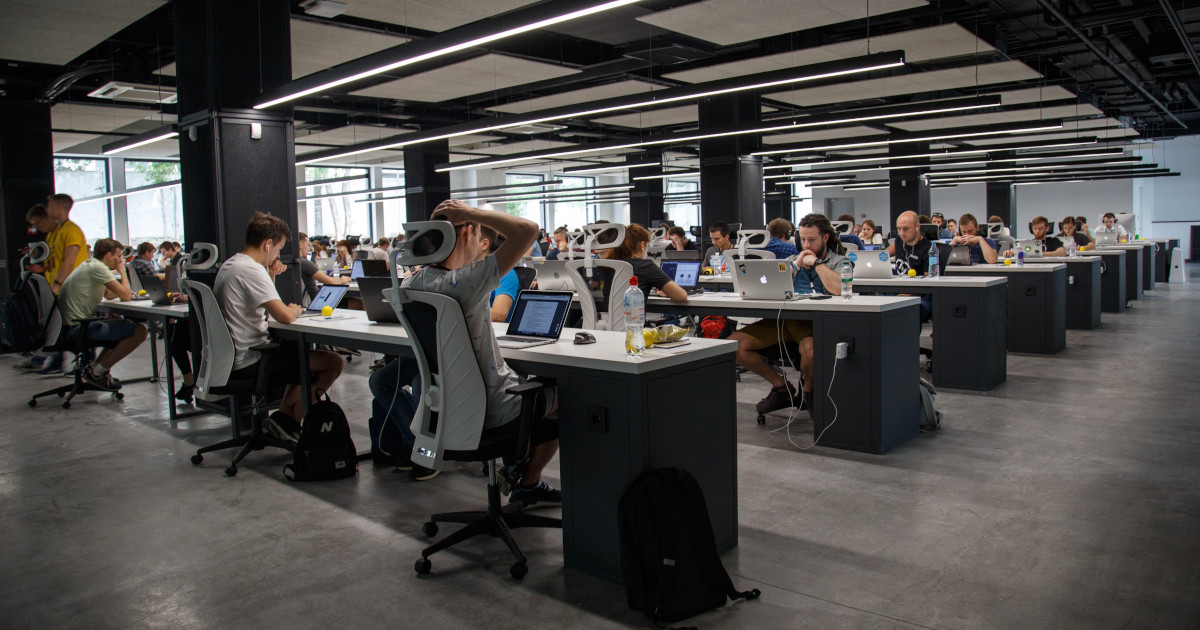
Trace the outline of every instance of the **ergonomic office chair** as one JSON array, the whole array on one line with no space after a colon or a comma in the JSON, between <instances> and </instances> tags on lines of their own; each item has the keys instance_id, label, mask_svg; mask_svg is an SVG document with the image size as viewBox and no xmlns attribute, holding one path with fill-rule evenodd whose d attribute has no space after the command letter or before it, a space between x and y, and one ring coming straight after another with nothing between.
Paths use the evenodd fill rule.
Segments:
<instances>
[{"instance_id":1,"label":"ergonomic office chair","mask_svg":"<svg viewBox=\"0 0 1200 630\"><path fill-rule=\"evenodd\" d=\"M415 565L417 574L429 574L432 566L428 556L478 535L501 537L516 559L509 572L514 579L522 579L527 572L527 561L509 530L521 527L562 527L562 520L503 510L501 503L501 489L495 461L497 457L520 462L528 452L533 423L540 418L536 394L552 383L533 380L508 389L507 393L521 397L520 431L497 437L487 435L483 427L488 398L477 355L473 347L460 304L453 297L438 293L399 287L399 279L393 279L393 287L384 291L410 339L418 341L412 345L423 387L411 428L416 438L411 456L413 463L437 470L452 470L457 462L486 462L488 507L483 511L434 514L421 530L429 537L437 536L439 522L467 525L423 550ZM404 224L408 240L412 244L406 253L397 252L392 260L398 265L426 265L441 262L455 249L455 231L452 224L443 220Z\"/></svg>"},{"instance_id":2,"label":"ergonomic office chair","mask_svg":"<svg viewBox=\"0 0 1200 630\"><path fill-rule=\"evenodd\" d=\"M114 399L121 400L125 397L120 391L120 383L110 388L98 387L83 379L84 372L96 358L95 352L99 348L110 348L117 345L117 341L93 341L88 338L88 324L94 321L103 321L106 317L89 317L78 320L79 333L73 342L62 336L68 330L63 325L62 315L57 306L56 297L42 274L22 270L25 281L30 283L39 298L38 316L45 335L43 350L50 353L71 352L75 357L72 384L34 394L28 402L29 407L35 407L39 398L57 396L63 399L62 408L69 409L75 396L87 391L99 391L113 394ZM34 243L29 253L22 259L21 268L44 261L49 256L49 248L44 242Z\"/></svg>"},{"instance_id":3,"label":"ergonomic office chair","mask_svg":"<svg viewBox=\"0 0 1200 630\"><path fill-rule=\"evenodd\" d=\"M195 383L197 395L208 400L227 396L231 398L234 412L231 418L234 435L232 439L200 448L191 458L192 465L202 464L204 453L238 447L242 447L225 471L226 476L236 476L237 465L250 451L272 446L291 451L294 445L265 433L262 428L261 411L268 406L267 375L270 368L268 354L261 355L256 376L252 379L230 379L233 368L235 353L233 340L213 289L204 283L183 276L179 282L181 290L187 295L191 312L199 325L203 347L200 364L195 370ZM249 398L251 425L249 434L241 434L236 412ZM279 344L272 343L256 346L251 349L262 352L278 348ZM202 267L199 262L194 268Z\"/></svg>"},{"instance_id":4,"label":"ergonomic office chair","mask_svg":"<svg viewBox=\"0 0 1200 630\"><path fill-rule=\"evenodd\" d=\"M537 276L537 270L531 267L518 266L513 268L517 275L519 287L520 290L525 290L530 288Z\"/></svg>"},{"instance_id":5,"label":"ergonomic office chair","mask_svg":"<svg viewBox=\"0 0 1200 630\"><path fill-rule=\"evenodd\" d=\"M757 230L745 229L738 232L736 245L723 254L732 260L743 259L772 259L777 258L773 252L763 249L770 240L770 233L766 230Z\"/></svg>"},{"instance_id":6,"label":"ergonomic office chair","mask_svg":"<svg viewBox=\"0 0 1200 630\"><path fill-rule=\"evenodd\" d=\"M589 256L581 260L571 260L565 264L569 278L578 297L582 316L580 327L586 329L621 330L625 327L622 295L634 273L631 263L619 260L595 259ZM625 240L625 225L604 223L583 226L585 252L617 248ZM602 243L598 242L601 234L616 229L616 236Z\"/></svg>"}]
</instances>

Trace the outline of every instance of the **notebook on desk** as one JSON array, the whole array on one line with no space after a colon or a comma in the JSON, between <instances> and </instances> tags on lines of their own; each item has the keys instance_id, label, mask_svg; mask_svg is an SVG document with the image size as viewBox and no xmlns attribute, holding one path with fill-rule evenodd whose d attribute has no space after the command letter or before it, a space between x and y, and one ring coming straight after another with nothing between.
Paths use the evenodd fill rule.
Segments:
<instances>
[{"instance_id":1,"label":"notebook on desk","mask_svg":"<svg viewBox=\"0 0 1200 630\"><path fill-rule=\"evenodd\" d=\"M743 259L733 262L731 275L734 289L743 299L759 299L770 300L793 299L795 294L791 263L785 260L769 260Z\"/></svg>"},{"instance_id":2,"label":"notebook on desk","mask_svg":"<svg viewBox=\"0 0 1200 630\"><path fill-rule=\"evenodd\" d=\"M518 295L505 335L497 337L498 345L503 348L522 348L557 342L560 337L573 296L573 291L522 290Z\"/></svg>"},{"instance_id":3,"label":"notebook on desk","mask_svg":"<svg viewBox=\"0 0 1200 630\"><path fill-rule=\"evenodd\" d=\"M889 279L893 277L893 271L890 257L886 251L863 252L847 252L847 257L854 264L853 275L854 279Z\"/></svg>"},{"instance_id":4,"label":"notebook on desk","mask_svg":"<svg viewBox=\"0 0 1200 630\"><path fill-rule=\"evenodd\" d=\"M323 307L328 306L336 309L349 288L344 285L324 285L299 317L314 317L321 316Z\"/></svg>"},{"instance_id":5,"label":"notebook on desk","mask_svg":"<svg viewBox=\"0 0 1200 630\"><path fill-rule=\"evenodd\" d=\"M663 260L661 267L663 272L690 295L703 292L698 283L701 265L700 261L681 261Z\"/></svg>"}]
</instances>

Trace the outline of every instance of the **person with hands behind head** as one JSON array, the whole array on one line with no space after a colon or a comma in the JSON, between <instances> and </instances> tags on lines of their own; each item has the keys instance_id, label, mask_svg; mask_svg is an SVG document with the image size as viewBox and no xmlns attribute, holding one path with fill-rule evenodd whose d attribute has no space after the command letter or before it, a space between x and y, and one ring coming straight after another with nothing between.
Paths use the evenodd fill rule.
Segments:
<instances>
[{"instance_id":1,"label":"person with hands behind head","mask_svg":"<svg viewBox=\"0 0 1200 630\"><path fill-rule=\"evenodd\" d=\"M1042 242L1042 252L1044 257L1063 257L1067 255L1065 247L1060 239L1048 235L1049 229L1049 222L1047 218L1043 216L1036 216L1031 223L1032 231L1034 239ZM1005 258L1015 256L1014 250L1009 249L1004 254Z\"/></svg>"},{"instance_id":2,"label":"person with hands behind head","mask_svg":"<svg viewBox=\"0 0 1200 630\"><path fill-rule=\"evenodd\" d=\"M227 260L221 265L214 284L214 292L234 342L235 356L230 381L257 378L260 353L250 348L270 342L269 330L266 315L284 324L294 322L304 309L296 304L284 304L275 289L274 278L286 268L278 259L292 233L282 218L256 212L247 224L244 249ZM277 411L264 421L264 427L279 439L298 442L301 424L300 383L301 367L296 359L299 350L293 341L283 341L279 348L271 351L268 375L268 388L287 386ZM326 392L341 373L345 363L338 354L329 351L308 350L309 367L312 387L307 394L311 403L319 392Z\"/></svg>"},{"instance_id":3,"label":"person with hands behind head","mask_svg":"<svg viewBox=\"0 0 1200 630\"><path fill-rule=\"evenodd\" d=\"M986 264L996 263L998 242L978 235L979 227L977 219L969 212L960 217L959 228L962 233L951 240L952 245L964 244L969 247L972 264Z\"/></svg>"}]
</instances>

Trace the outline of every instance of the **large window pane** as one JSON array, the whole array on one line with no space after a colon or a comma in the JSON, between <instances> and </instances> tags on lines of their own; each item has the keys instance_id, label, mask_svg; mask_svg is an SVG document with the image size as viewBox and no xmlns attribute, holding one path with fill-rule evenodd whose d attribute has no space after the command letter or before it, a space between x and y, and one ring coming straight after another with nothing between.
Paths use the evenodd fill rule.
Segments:
<instances>
[{"instance_id":1,"label":"large window pane","mask_svg":"<svg viewBox=\"0 0 1200 630\"><path fill-rule=\"evenodd\" d=\"M407 220L405 199L401 198L383 202L383 224L381 237L395 237L403 232L403 223ZM382 188L388 188L405 185L405 172L400 169L381 169ZM384 191L380 196L389 197L403 194L403 190ZM373 206L375 204L363 204Z\"/></svg>"},{"instance_id":2,"label":"large window pane","mask_svg":"<svg viewBox=\"0 0 1200 630\"><path fill-rule=\"evenodd\" d=\"M108 193L107 161L102 159L56 158L54 162L55 172L55 192L69 194L76 200ZM112 234L108 199L74 204L70 219L80 226L88 243L92 243L102 238L110 238Z\"/></svg>"},{"instance_id":3,"label":"large window pane","mask_svg":"<svg viewBox=\"0 0 1200 630\"><path fill-rule=\"evenodd\" d=\"M368 190L367 168L329 167L305 167L305 181L309 182L341 178L356 175L363 175L359 179L323 184L307 188L305 195L314 197L333 195L307 201L308 235L313 236L327 236L339 240L350 234L360 236L364 242L374 238L370 217L370 204L356 202L369 197L365 194L344 194Z\"/></svg>"},{"instance_id":4,"label":"large window pane","mask_svg":"<svg viewBox=\"0 0 1200 630\"><path fill-rule=\"evenodd\" d=\"M805 216L812 213L812 191L810 183L806 182L793 183L793 197L795 198L792 205L794 221L792 222L797 222Z\"/></svg>"},{"instance_id":5,"label":"large window pane","mask_svg":"<svg viewBox=\"0 0 1200 630\"><path fill-rule=\"evenodd\" d=\"M147 241L157 246L164 241L184 242L181 186L175 185L131 194L126 197L130 245ZM126 189L132 189L150 185L179 182L181 178L179 162L127 160L125 164Z\"/></svg>"},{"instance_id":6,"label":"large window pane","mask_svg":"<svg viewBox=\"0 0 1200 630\"><path fill-rule=\"evenodd\" d=\"M668 180L666 190L668 194L664 208L667 217L677 225L687 230L700 224L700 204L696 200L699 195L699 181ZM672 203L672 200L679 200L679 203Z\"/></svg>"},{"instance_id":7,"label":"large window pane","mask_svg":"<svg viewBox=\"0 0 1200 630\"><path fill-rule=\"evenodd\" d=\"M510 201L505 204L507 212L533 221L546 228L543 216L542 201L525 201ZM506 183L510 185L518 184L535 183L542 182L542 175L509 173L506 177ZM518 187L504 190L505 195L528 193L532 196L542 191L542 187Z\"/></svg>"},{"instance_id":8,"label":"large window pane","mask_svg":"<svg viewBox=\"0 0 1200 630\"><path fill-rule=\"evenodd\" d=\"M551 225L542 226L550 230L560 226L566 226L570 229L577 229L590 223L594 215L594 209L590 214L586 200L578 200L558 203L550 202ZM557 178L564 182L546 190L582 188L594 187L594 177L576 177L562 176ZM594 193L587 193L587 197L595 197ZM581 195L570 195L576 197Z\"/></svg>"}]
</instances>

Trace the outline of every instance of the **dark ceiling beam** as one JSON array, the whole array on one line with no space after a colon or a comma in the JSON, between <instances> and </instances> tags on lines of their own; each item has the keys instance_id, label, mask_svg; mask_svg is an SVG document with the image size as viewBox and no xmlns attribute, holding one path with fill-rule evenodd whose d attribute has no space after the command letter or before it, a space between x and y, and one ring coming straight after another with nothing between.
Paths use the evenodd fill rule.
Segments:
<instances>
[{"instance_id":1,"label":"dark ceiling beam","mask_svg":"<svg viewBox=\"0 0 1200 630\"><path fill-rule=\"evenodd\" d=\"M1191 42L1187 31L1181 19L1169 0L1159 0L1159 4L1176 34L1179 38L1184 50L1196 71L1198 76L1200 76L1200 58ZM1189 95L1195 103L1195 97L1188 91Z\"/></svg>"},{"instance_id":2,"label":"dark ceiling beam","mask_svg":"<svg viewBox=\"0 0 1200 630\"><path fill-rule=\"evenodd\" d=\"M1051 0L1036 0L1041 6L1058 20L1062 26L1068 30L1087 46L1092 53L1106 63L1119 76L1147 100L1152 103L1170 119L1185 129L1187 125L1172 113L1167 106L1159 100L1108 56L1103 50L1065 15L1059 10Z\"/></svg>"}]
</instances>

